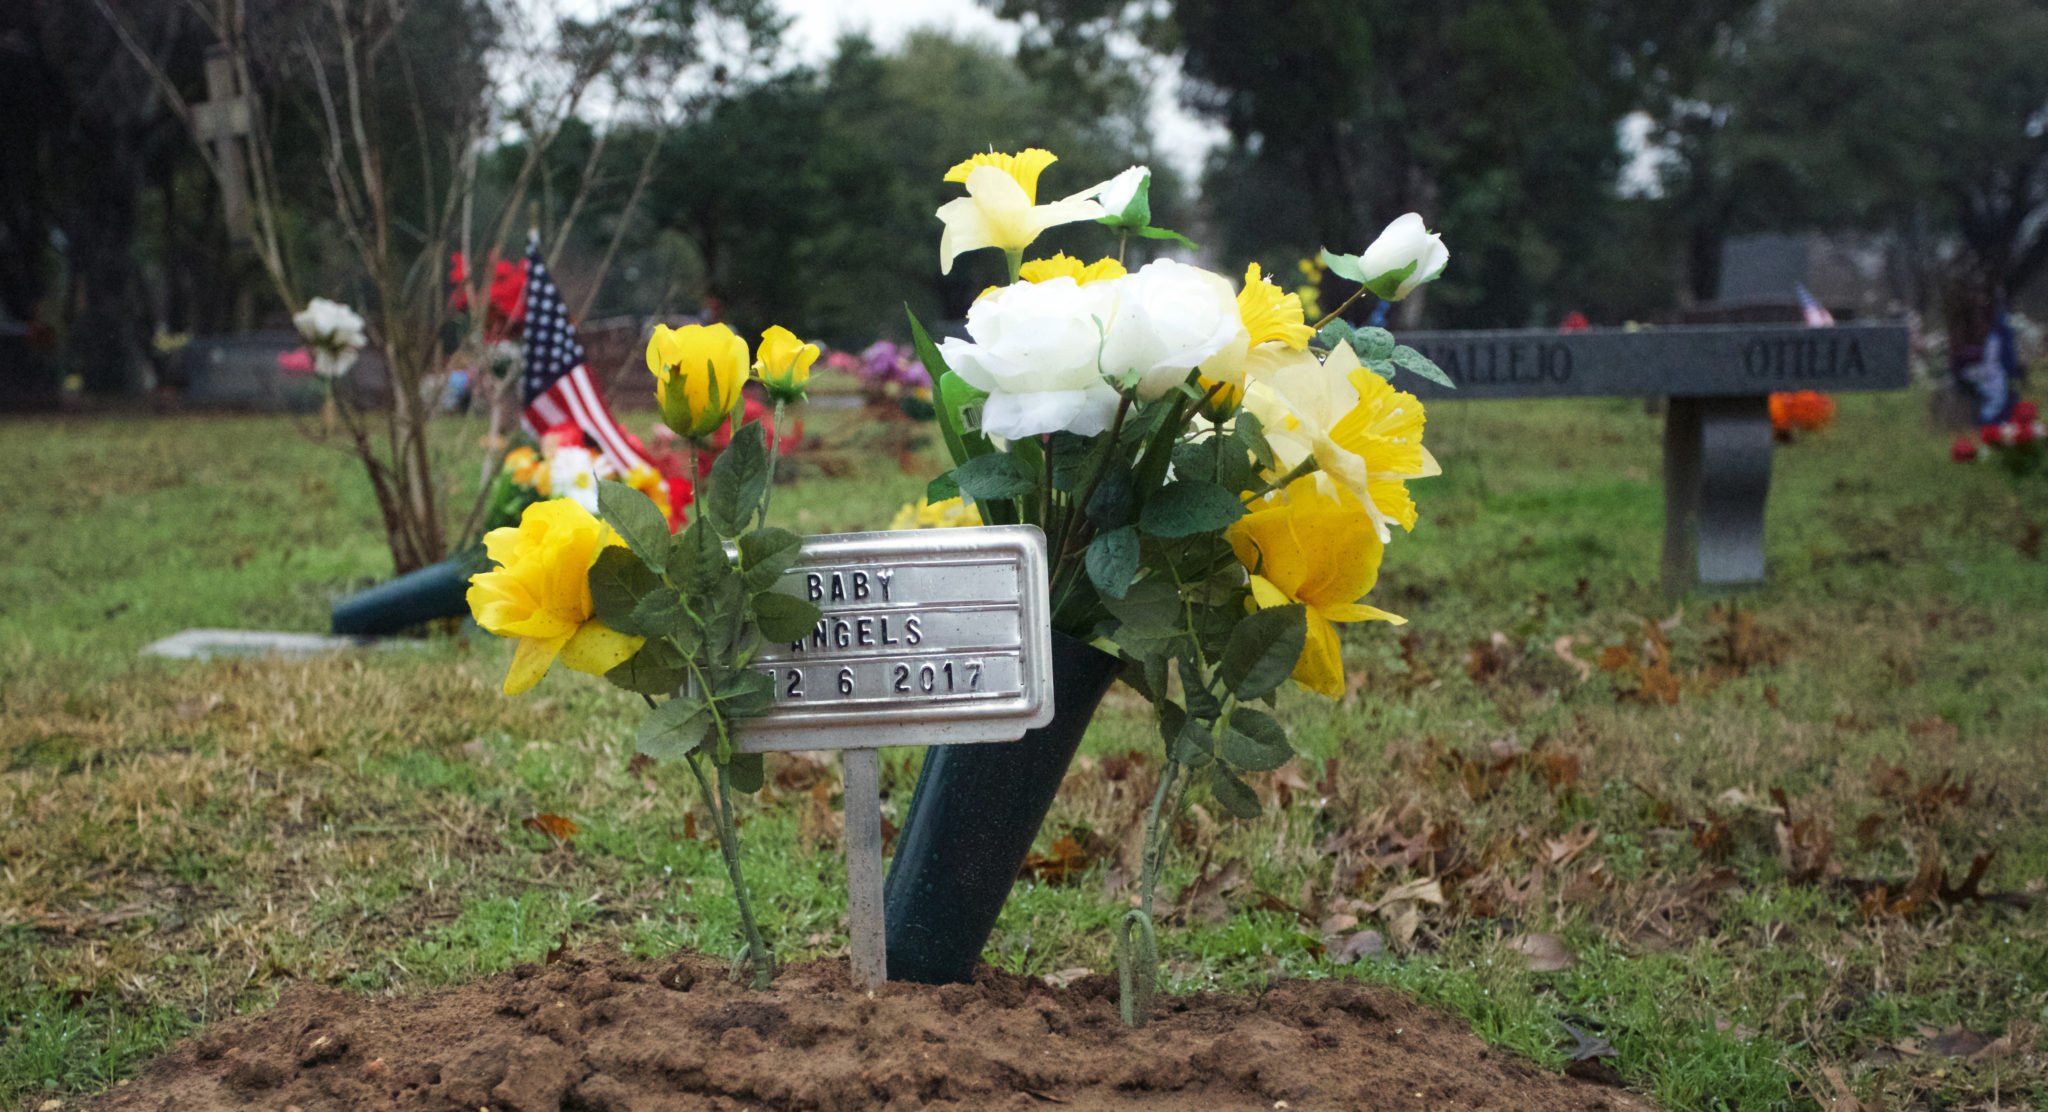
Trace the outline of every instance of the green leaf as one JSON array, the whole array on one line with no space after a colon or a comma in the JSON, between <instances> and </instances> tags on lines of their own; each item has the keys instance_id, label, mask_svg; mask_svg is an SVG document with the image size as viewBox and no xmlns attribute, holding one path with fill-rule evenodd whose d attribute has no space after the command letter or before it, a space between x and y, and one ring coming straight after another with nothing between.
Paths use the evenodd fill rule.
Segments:
<instances>
[{"instance_id":1,"label":"green leaf","mask_svg":"<svg viewBox=\"0 0 2048 1112\"><path fill-rule=\"evenodd\" d=\"M1114 529L1129 524L1133 517L1135 500L1133 475L1128 463L1120 455L1105 461L1105 469L1085 510L1088 519L1102 529Z\"/></svg>"},{"instance_id":2,"label":"green leaf","mask_svg":"<svg viewBox=\"0 0 2048 1112\"><path fill-rule=\"evenodd\" d=\"M646 637L666 636L687 621L678 592L663 583L658 583L657 587L642 597L634 607L627 625L612 627L618 631Z\"/></svg>"},{"instance_id":3,"label":"green leaf","mask_svg":"<svg viewBox=\"0 0 2048 1112\"><path fill-rule=\"evenodd\" d=\"M1324 249L1319 252L1319 259L1332 273L1338 276L1363 285L1367 280L1363 272L1361 260L1358 255L1340 254Z\"/></svg>"},{"instance_id":4,"label":"green leaf","mask_svg":"<svg viewBox=\"0 0 2048 1112\"><path fill-rule=\"evenodd\" d=\"M961 493L954 472L949 470L935 477L928 482L925 493L926 502L937 503L959 497Z\"/></svg>"},{"instance_id":5,"label":"green leaf","mask_svg":"<svg viewBox=\"0 0 2048 1112\"><path fill-rule=\"evenodd\" d=\"M1222 529L1245 515L1244 506L1237 495L1214 483L1191 480L1177 480L1169 483L1146 502L1140 514L1139 527L1148 535L1159 537L1183 537Z\"/></svg>"},{"instance_id":6,"label":"green leaf","mask_svg":"<svg viewBox=\"0 0 2048 1112\"><path fill-rule=\"evenodd\" d=\"M1434 362L1412 347L1404 345L1394 347L1389 358L1394 365L1449 389L1456 389L1456 384Z\"/></svg>"},{"instance_id":7,"label":"green leaf","mask_svg":"<svg viewBox=\"0 0 2048 1112\"><path fill-rule=\"evenodd\" d=\"M1356 334L1352 324L1340 318L1332 320L1316 333L1312 343L1326 351L1334 351L1339 344L1346 344L1357 348Z\"/></svg>"},{"instance_id":8,"label":"green leaf","mask_svg":"<svg viewBox=\"0 0 2048 1112\"><path fill-rule=\"evenodd\" d=\"M640 601L666 585L630 548L614 545L603 548L587 574L594 616L606 625L622 633L645 636L666 633L665 627L644 631L635 624L634 617Z\"/></svg>"},{"instance_id":9,"label":"green leaf","mask_svg":"<svg viewBox=\"0 0 2048 1112\"><path fill-rule=\"evenodd\" d=\"M1159 577L1150 577L1133 583L1121 597L1105 597L1104 605L1124 629L1152 633L1178 633L1182 627L1181 599L1173 584ZM1144 655L1133 650L1131 655Z\"/></svg>"},{"instance_id":10,"label":"green leaf","mask_svg":"<svg viewBox=\"0 0 2048 1112\"><path fill-rule=\"evenodd\" d=\"M1132 198L1121 212L1110 213L1096 221L1100 225L1122 230L1141 230L1149 224L1151 216L1149 201L1149 188L1152 178L1149 172L1142 176Z\"/></svg>"},{"instance_id":11,"label":"green leaf","mask_svg":"<svg viewBox=\"0 0 2048 1112\"><path fill-rule=\"evenodd\" d=\"M1393 334L1384 328L1370 326L1365 328L1357 329L1351 341L1353 348L1362 360L1381 360L1389 358L1396 350L1397 345Z\"/></svg>"},{"instance_id":12,"label":"green leaf","mask_svg":"<svg viewBox=\"0 0 2048 1112\"><path fill-rule=\"evenodd\" d=\"M1052 434L1049 448L1052 460L1052 482L1055 490L1070 493L1079 489L1094 469L1098 441L1062 431Z\"/></svg>"},{"instance_id":13,"label":"green leaf","mask_svg":"<svg viewBox=\"0 0 2048 1112\"><path fill-rule=\"evenodd\" d=\"M763 638L771 642L794 642L810 634L822 616L822 611L817 605L805 599L770 591L754 595L751 608L754 621Z\"/></svg>"},{"instance_id":14,"label":"green leaf","mask_svg":"<svg viewBox=\"0 0 2048 1112\"><path fill-rule=\"evenodd\" d=\"M1231 773L1221 763L1211 767L1209 786L1212 793L1220 805L1234 817L1245 820L1256 818L1262 809L1256 792Z\"/></svg>"},{"instance_id":15,"label":"green leaf","mask_svg":"<svg viewBox=\"0 0 2048 1112\"><path fill-rule=\"evenodd\" d=\"M601 479L598 488L599 515L617 531L634 553L657 574L663 572L670 541L670 531L661 511L646 494L618 481Z\"/></svg>"},{"instance_id":16,"label":"green leaf","mask_svg":"<svg viewBox=\"0 0 2048 1112\"><path fill-rule=\"evenodd\" d=\"M675 536L670 545L668 561L669 575L682 594L694 607L699 600L708 598L721 580L731 572L730 560L712 526L700 517Z\"/></svg>"},{"instance_id":17,"label":"green leaf","mask_svg":"<svg viewBox=\"0 0 2048 1112\"><path fill-rule=\"evenodd\" d=\"M789 530L773 527L764 527L741 536L737 541L747 588L756 593L772 588L800 557L801 538Z\"/></svg>"},{"instance_id":18,"label":"green leaf","mask_svg":"<svg viewBox=\"0 0 2048 1112\"><path fill-rule=\"evenodd\" d=\"M1285 729L1270 715L1254 708L1239 706L1232 712L1219 748L1221 758L1241 770L1259 772L1278 768L1293 755Z\"/></svg>"},{"instance_id":19,"label":"green leaf","mask_svg":"<svg viewBox=\"0 0 2048 1112\"><path fill-rule=\"evenodd\" d=\"M1214 737L1208 725L1197 718L1187 718L1182 723L1170 747L1170 752L1175 759L1191 768L1199 768L1213 761Z\"/></svg>"},{"instance_id":20,"label":"green leaf","mask_svg":"<svg viewBox=\"0 0 2048 1112\"><path fill-rule=\"evenodd\" d=\"M1257 700L1278 688L1291 674L1300 658L1306 637L1306 610L1300 603L1261 610L1245 617L1233 629L1216 673L1220 682L1241 701Z\"/></svg>"},{"instance_id":21,"label":"green leaf","mask_svg":"<svg viewBox=\"0 0 2048 1112\"><path fill-rule=\"evenodd\" d=\"M1365 279L1363 283L1370 291L1383 300L1390 301L1399 300L1400 287L1418 268L1421 260L1417 259L1398 269Z\"/></svg>"},{"instance_id":22,"label":"green leaf","mask_svg":"<svg viewBox=\"0 0 2048 1112\"><path fill-rule=\"evenodd\" d=\"M1138 570L1140 557L1140 542L1135 528L1127 526L1097 535L1088 546L1085 556L1085 569L1090 580L1104 595L1120 599L1126 594Z\"/></svg>"},{"instance_id":23,"label":"green leaf","mask_svg":"<svg viewBox=\"0 0 2048 1112\"><path fill-rule=\"evenodd\" d=\"M1035 490L1037 477L1019 458L1007 452L994 452L970 460L956 468L953 474L962 494L978 503L1021 497Z\"/></svg>"},{"instance_id":24,"label":"green leaf","mask_svg":"<svg viewBox=\"0 0 2048 1112\"><path fill-rule=\"evenodd\" d=\"M733 789L744 794L751 794L760 790L765 782L765 763L761 753L734 752L722 773Z\"/></svg>"},{"instance_id":25,"label":"green leaf","mask_svg":"<svg viewBox=\"0 0 2048 1112\"><path fill-rule=\"evenodd\" d=\"M766 673L749 668L736 672L723 682L713 696L722 712L730 718L754 717L764 713L774 705L775 684L773 677Z\"/></svg>"},{"instance_id":26,"label":"green leaf","mask_svg":"<svg viewBox=\"0 0 2048 1112\"><path fill-rule=\"evenodd\" d=\"M1255 415L1241 409L1232 422L1233 436L1261 470L1274 467L1275 454L1263 431L1262 423Z\"/></svg>"},{"instance_id":27,"label":"green leaf","mask_svg":"<svg viewBox=\"0 0 2048 1112\"><path fill-rule=\"evenodd\" d=\"M1217 477L1217 458L1216 445L1206 440L1198 441L1190 440L1175 445L1172 454L1172 470L1177 479L1213 482Z\"/></svg>"},{"instance_id":28,"label":"green leaf","mask_svg":"<svg viewBox=\"0 0 2048 1112\"><path fill-rule=\"evenodd\" d=\"M936 417L950 457L956 466L994 449L987 437L968 427L962 409L978 403L987 395L974 388L949 369L939 349L907 303L905 309L915 351L933 381Z\"/></svg>"},{"instance_id":29,"label":"green leaf","mask_svg":"<svg viewBox=\"0 0 2048 1112\"><path fill-rule=\"evenodd\" d=\"M749 422L738 431L713 465L700 503L705 517L721 537L732 538L744 531L761 506L769 480L767 450L764 432L759 422Z\"/></svg>"},{"instance_id":30,"label":"green leaf","mask_svg":"<svg viewBox=\"0 0 2048 1112\"><path fill-rule=\"evenodd\" d=\"M711 724L711 717L703 702L687 697L674 697L657 705L640 723L636 732L636 751L658 759L669 760L683 758L702 743Z\"/></svg>"},{"instance_id":31,"label":"green leaf","mask_svg":"<svg viewBox=\"0 0 2048 1112\"><path fill-rule=\"evenodd\" d=\"M605 679L626 690L647 695L671 695L680 689L688 673L685 659L667 639L651 636L634 655L605 673Z\"/></svg>"},{"instance_id":32,"label":"green leaf","mask_svg":"<svg viewBox=\"0 0 2048 1112\"><path fill-rule=\"evenodd\" d=\"M1163 742L1170 753L1187 721L1185 710L1177 704L1169 701L1158 704L1156 724Z\"/></svg>"},{"instance_id":33,"label":"green leaf","mask_svg":"<svg viewBox=\"0 0 2048 1112\"><path fill-rule=\"evenodd\" d=\"M1137 230L1137 234L1144 238L1159 240L1172 240L1188 250L1200 250L1199 245L1181 233L1164 228L1148 226Z\"/></svg>"}]
</instances>

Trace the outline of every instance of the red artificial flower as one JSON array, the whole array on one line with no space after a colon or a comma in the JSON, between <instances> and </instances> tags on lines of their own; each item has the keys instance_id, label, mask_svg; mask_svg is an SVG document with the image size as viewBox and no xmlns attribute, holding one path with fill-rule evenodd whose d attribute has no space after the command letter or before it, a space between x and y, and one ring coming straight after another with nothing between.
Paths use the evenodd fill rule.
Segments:
<instances>
[{"instance_id":1,"label":"red artificial flower","mask_svg":"<svg viewBox=\"0 0 2048 1112\"><path fill-rule=\"evenodd\" d=\"M551 451L564 447L588 447L584 431L574 423L565 422L551 427L544 431L540 439L545 449Z\"/></svg>"},{"instance_id":2,"label":"red artificial flower","mask_svg":"<svg viewBox=\"0 0 2048 1112\"><path fill-rule=\"evenodd\" d=\"M1979 445L1967 435L1957 436L1952 446L1951 457L1954 462L1968 462L1976 460L1979 454Z\"/></svg>"},{"instance_id":3,"label":"red artificial flower","mask_svg":"<svg viewBox=\"0 0 2048 1112\"><path fill-rule=\"evenodd\" d=\"M1835 415L1835 404L1829 396L1815 391L1786 392L1769 395L1769 411L1774 432L1783 437L1795 429L1809 432L1818 431L1832 423Z\"/></svg>"},{"instance_id":4,"label":"red artificial flower","mask_svg":"<svg viewBox=\"0 0 2048 1112\"><path fill-rule=\"evenodd\" d=\"M524 259L517 264L500 259L495 266L489 297L492 306L509 324L523 320L525 301L526 269Z\"/></svg>"},{"instance_id":5,"label":"red artificial flower","mask_svg":"<svg viewBox=\"0 0 2048 1112\"><path fill-rule=\"evenodd\" d=\"M1979 432L1979 438L1984 445L1991 446L2000 443L2000 426L1993 423L1981 426Z\"/></svg>"},{"instance_id":6,"label":"red artificial flower","mask_svg":"<svg viewBox=\"0 0 2048 1112\"><path fill-rule=\"evenodd\" d=\"M2015 405L2013 413L2013 419L2022 424L2030 424L2036 420L2039 414L2037 403L2031 400L2022 400Z\"/></svg>"},{"instance_id":7,"label":"red artificial flower","mask_svg":"<svg viewBox=\"0 0 2048 1112\"><path fill-rule=\"evenodd\" d=\"M466 285L468 270L465 256L460 251L451 254L451 262L448 280L451 288L450 299L450 312L455 313L463 313L469 309L469 293Z\"/></svg>"}]
</instances>

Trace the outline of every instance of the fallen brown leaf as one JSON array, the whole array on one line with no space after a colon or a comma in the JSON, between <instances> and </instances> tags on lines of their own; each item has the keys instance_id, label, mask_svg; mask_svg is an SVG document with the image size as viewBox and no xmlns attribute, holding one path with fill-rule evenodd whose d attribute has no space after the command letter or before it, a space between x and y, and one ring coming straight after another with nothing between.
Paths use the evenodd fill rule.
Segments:
<instances>
[{"instance_id":1,"label":"fallen brown leaf","mask_svg":"<svg viewBox=\"0 0 2048 1112\"><path fill-rule=\"evenodd\" d=\"M1572 968L1576 963L1576 958L1556 935L1544 933L1519 935L1508 943L1509 948L1523 956L1531 972L1555 972Z\"/></svg>"},{"instance_id":2,"label":"fallen brown leaf","mask_svg":"<svg viewBox=\"0 0 2048 1112\"><path fill-rule=\"evenodd\" d=\"M521 824L524 829L544 834L559 842L567 842L579 832L579 826L571 820L559 815L548 813L541 813L527 816Z\"/></svg>"}]
</instances>

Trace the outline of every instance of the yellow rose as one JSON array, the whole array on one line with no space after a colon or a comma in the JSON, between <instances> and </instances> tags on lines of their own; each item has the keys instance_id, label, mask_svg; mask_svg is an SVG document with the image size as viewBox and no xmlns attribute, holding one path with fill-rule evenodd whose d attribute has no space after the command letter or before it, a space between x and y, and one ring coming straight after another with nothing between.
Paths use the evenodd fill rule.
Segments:
<instances>
[{"instance_id":1,"label":"yellow rose","mask_svg":"<svg viewBox=\"0 0 2048 1112\"><path fill-rule=\"evenodd\" d=\"M518 694L533 687L558 657L572 669L600 676L638 652L645 638L619 634L594 619L588 572L603 548L624 543L616 532L570 499L537 502L525 509L517 526L493 530L484 537L487 555L500 566L471 577L467 600L473 617L486 631L518 642L504 685L505 694Z\"/></svg>"},{"instance_id":2,"label":"yellow rose","mask_svg":"<svg viewBox=\"0 0 2048 1112\"><path fill-rule=\"evenodd\" d=\"M1307 638L1292 677L1308 689L1335 699L1345 692L1345 677L1335 623L1378 620L1405 625L1405 619L1359 602L1375 585L1384 548L1372 516L1356 499L1340 489L1326 492L1313 475L1294 480L1288 487L1248 506L1248 512L1225 533L1238 559L1251 572L1252 605L1256 610L1300 602L1307 610Z\"/></svg>"},{"instance_id":3,"label":"yellow rose","mask_svg":"<svg viewBox=\"0 0 2048 1112\"><path fill-rule=\"evenodd\" d=\"M763 333L753 368L773 399L785 402L797 402L803 399L812 366L821 353L817 344L803 342L787 329L779 325L771 327Z\"/></svg>"},{"instance_id":4,"label":"yellow rose","mask_svg":"<svg viewBox=\"0 0 2048 1112\"><path fill-rule=\"evenodd\" d=\"M665 423L679 435L697 440L712 432L738 404L750 365L745 341L722 324L688 325L678 329L657 325L647 347L647 365L657 380L657 395Z\"/></svg>"}]
</instances>

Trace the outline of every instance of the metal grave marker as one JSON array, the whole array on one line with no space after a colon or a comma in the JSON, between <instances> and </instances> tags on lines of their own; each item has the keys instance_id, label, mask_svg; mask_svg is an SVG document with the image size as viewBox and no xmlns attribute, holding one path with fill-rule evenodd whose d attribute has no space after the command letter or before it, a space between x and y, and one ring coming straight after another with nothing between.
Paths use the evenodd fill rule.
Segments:
<instances>
[{"instance_id":1,"label":"metal grave marker","mask_svg":"<svg viewBox=\"0 0 2048 1112\"><path fill-rule=\"evenodd\" d=\"M1031 525L816 536L804 539L799 559L777 589L815 602L824 614L810 635L796 643L768 645L755 664L775 681L775 704L766 714L739 723L738 748L748 752L842 750L850 941L854 973L872 987L886 981L877 749L885 745L943 745L1011 741L1050 721L1053 711L1047 561L1043 532Z\"/></svg>"},{"instance_id":2,"label":"metal grave marker","mask_svg":"<svg viewBox=\"0 0 2048 1112\"><path fill-rule=\"evenodd\" d=\"M1668 592L1681 593L1696 582L1719 588L1764 580L1764 512L1770 484L1773 439L1767 397L1778 391L1815 390L1834 392L1902 389L1910 383L1907 331L1901 322L1857 323L1820 328L1792 324L1664 326L1639 330L1601 329L1570 333L1536 330L1410 332L1399 338L1438 364L1458 388L1453 391L1408 374L1398 384L1426 401L1590 397L1660 397L1668 399L1664 444L1665 533L1661 575Z\"/></svg>"}]
</instances>

